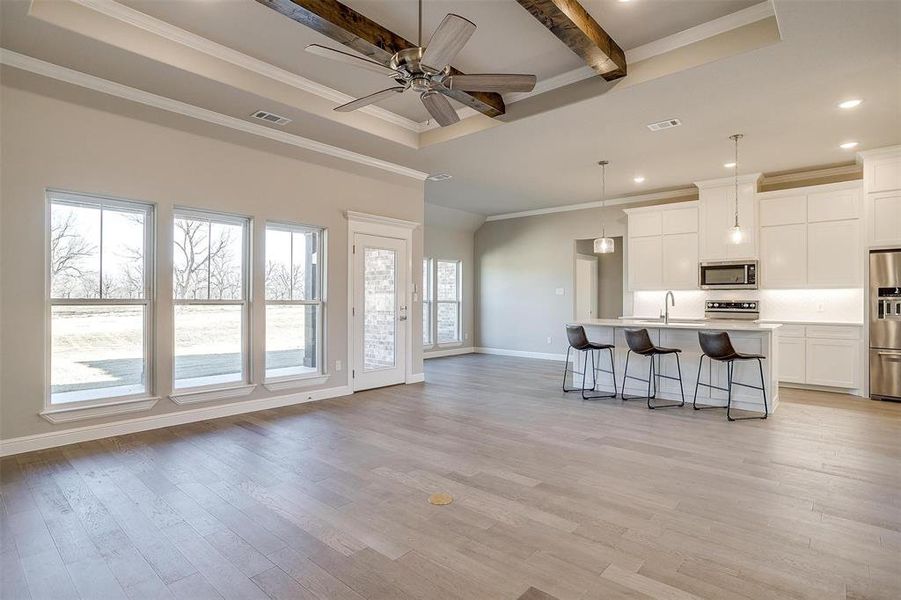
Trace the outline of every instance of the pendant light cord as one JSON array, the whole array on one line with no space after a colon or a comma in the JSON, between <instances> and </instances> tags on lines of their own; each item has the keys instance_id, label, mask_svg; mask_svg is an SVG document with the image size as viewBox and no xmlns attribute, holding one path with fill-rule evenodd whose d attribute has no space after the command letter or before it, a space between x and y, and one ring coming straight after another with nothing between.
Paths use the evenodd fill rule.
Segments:
<instances>
[{"instance_id":1,"label":"pendant light cord","mask_svg":"<svg viewBox=\"0 0 901 600\"><path fill-rule=\"evenodd\" d=\"M734 225L737 229L739 226L739 183L738 179L739 141L743 136L743 134L735 134L729 137L734 140L734 174L735 202Z\"/></svg>"},{"instance_id":2,"label":"pendant light cord","mask_svg":"<svg viewBox=\"0 0 901 600\"><path fill-rule=\"evenodd\" d=\"M601 202L602 214L601 216L602 220L602 238L606 238L605 224L605 220L603 214L603 210L606 206L606 167L609 161L603 160L598 163L602 168L602 198Z\"/></svg>"},{"instance_id":3,"label":"pendant light cord","mask_svg":"<svg viewBox=\"0 0 901 600\"><path fill-rule=\"evenodd\" d=\"M422 47L422 0L418 0L418 47Z\"/></svg>"}]
</instances>

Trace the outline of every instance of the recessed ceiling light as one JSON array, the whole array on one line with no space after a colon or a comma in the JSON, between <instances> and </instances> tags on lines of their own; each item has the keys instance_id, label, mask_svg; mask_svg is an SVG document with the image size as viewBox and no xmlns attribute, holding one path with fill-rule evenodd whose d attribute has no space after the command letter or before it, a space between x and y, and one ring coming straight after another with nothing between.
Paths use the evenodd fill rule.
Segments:
<instances>
[{"instance_id":1,"label":"recessed ceiling light","mask_svg":"<svg viewBox=\"0 0 901 600\"><path fill-rule=\"evenodd\" d=\"M854 141L851 141L840 144L840 148L845 149L845 150L852 149L858 146L858 142Z\"/></svg>"},{"instance_id":2,"label":"recessed ceiling light","mask_svg":"<svg viewBox=\"0 0 901 600\"><path fill-rule=\"evenodd\" d=\"M730 169L735 167L737 163L733 162L728 162L723 164L723 166Z\"/></svg>"},{"instance_id":3,"label":"recessed ceiling light","mask_svg":"<svg viewBox=\"0 0 901 600\"><path fill-rule=\"evenodd\" d=\"M634 182L639 184L644 182L645 181L645 177L641 176L637 176L633 178L633 180Z\"/></svg>"},{"instance_id":4,"label":"recessed ceiling light","mask_svg":"<svg viewBox=\"0 0 901 600\"><path fill-rule=\"evenodd\" d=\"M838 104L839 107L843 109L850 109L854 108L858 106L862 103L862 99L848 99L850 100L843 101Z\"/></svg>"},{"instance_id":5,"label":"recessed ceiling light","mask_svg":"<svg viewBox=\"0 0 901 600\"><path fill-rule=\"evenodd\" d=\"M442 181L447 180L452 178L452 175L445 173L438 173L436 174L429 175L426 179L430 181Z\"/></svg>"}]
</instances>

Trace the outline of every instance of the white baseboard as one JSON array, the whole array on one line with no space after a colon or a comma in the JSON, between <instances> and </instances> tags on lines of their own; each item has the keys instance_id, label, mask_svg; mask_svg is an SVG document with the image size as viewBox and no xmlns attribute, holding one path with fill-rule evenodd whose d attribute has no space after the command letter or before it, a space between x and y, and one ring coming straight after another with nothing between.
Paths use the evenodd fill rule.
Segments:
<instances>
[{"instance_id":1,"label":"white baseboard","mask_svg":"<svg viewBox=\"0 0 901 600\"><path fill-rule=\"evenodd\" d=\"M295 393L278 396L186 410L119 421L96 425L80 427L9 439L0 441L0 456L5 456L109 437L217 418L344 396L352 393L349 386L336 387Z\"/></svg>"},{"instance_id":2,"label":"white baseboard","mask_svg":"<svg viewBox=\"0 0 901 600\"><path fill-rule=\"evenodd\" d=\"M419 383L425 381L425 373L413 373L406 376L405 383L408 384Z\"/></svg>"},{"instance_id":3,"label":"white baseboard","mask_svg":"<svg viewBox=\"0 0 901 600\"><path fill-rule=\"evenodd\" d=\"M474 347L454 347L456 348L441 349L423 352L423 358L426 359L449 356L468 354L477 352Z\"/></svg>"},{"instance_id":4,"label":"white baseboard","mask_svg":"<svg viewBox=\"0 0 901 600\"><path fill-rule=\"evenodd\" d=\"M545 353L522 351L493 348L477 347L473 349L478 353L508 356L546 360L563 361L567 358L565 354Z\"/></svg>"},{"instance_id":5,"label":"white baseboard","mask_svg":"<svg viewBox=\"0 0 901 600\"><path fill-rule=\"evenodd\" d=\"M815 391L853 395L865 398L870 397L865 394L863 390L859 388L841 388L825 386L805 384L801 384L792 382L780 382L779 385L783 387L795 389Z\"/></svg>"}]
</instances>

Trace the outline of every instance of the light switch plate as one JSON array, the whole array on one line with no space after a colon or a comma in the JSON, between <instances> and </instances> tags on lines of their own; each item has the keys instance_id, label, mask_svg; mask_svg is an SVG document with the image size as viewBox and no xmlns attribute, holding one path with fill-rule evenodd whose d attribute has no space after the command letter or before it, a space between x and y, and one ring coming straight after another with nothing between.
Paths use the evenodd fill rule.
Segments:
<instances>
[{"instance_id":1,"label":"light switch plate","mask_svg":"<svg viewBox=\"0 0 901 600\"><path fill-rule=\"evenodd\" d=\"M555 293L556 291L556 295L561 296L563 296L565 292L564 288L560 287L561 288L556 288Z\"/></svg>"}]
</instances>

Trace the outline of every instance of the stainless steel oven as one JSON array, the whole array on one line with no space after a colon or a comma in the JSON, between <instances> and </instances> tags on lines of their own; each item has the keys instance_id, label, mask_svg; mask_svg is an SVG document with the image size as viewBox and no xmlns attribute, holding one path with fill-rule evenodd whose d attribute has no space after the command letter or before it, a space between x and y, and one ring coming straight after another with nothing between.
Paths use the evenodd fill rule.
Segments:
<instances>
[{"instance_id":1,"label":"stainless steel oven","mask_svg":"<svg viewBox=\"0 0 901 600\"><path fill-rule=\"evenodd\" d=\"M701 289L718 290L757 289L757 261L746 260L744 261L719 261L701 262L699 266L699 280Z\"/></svg>"}]
</instances>

